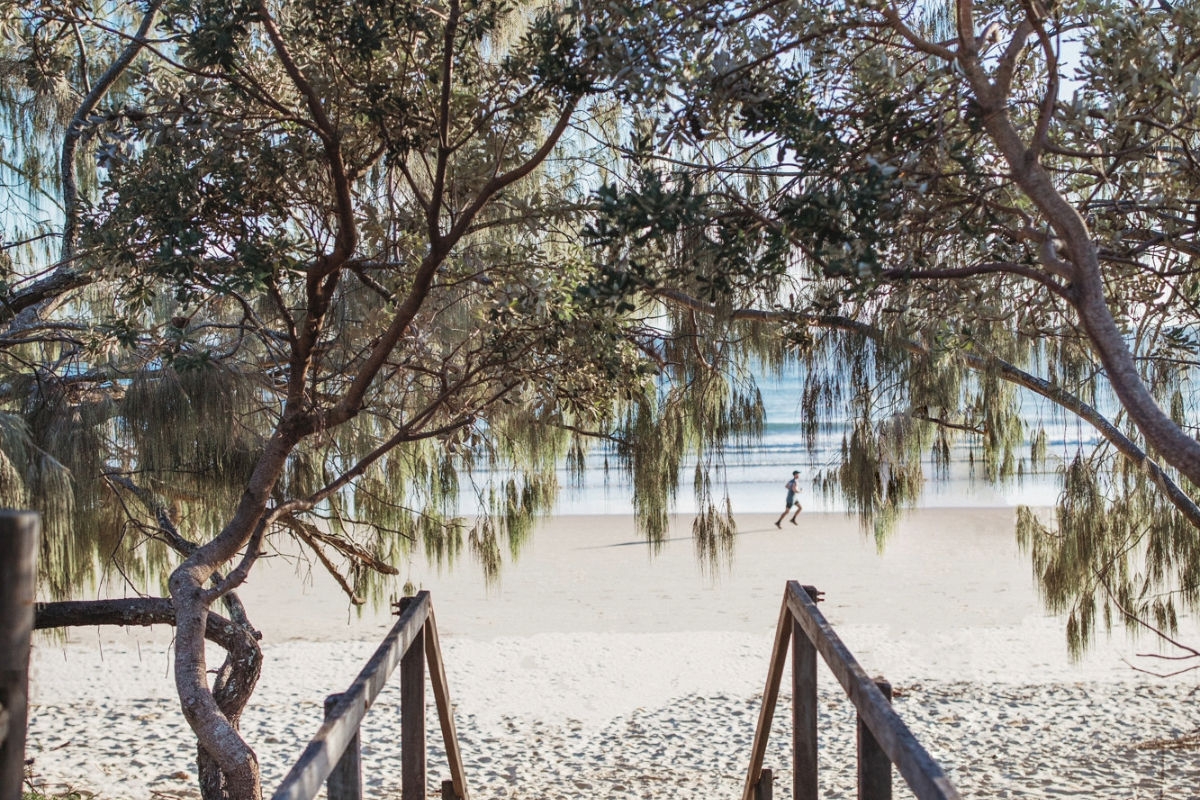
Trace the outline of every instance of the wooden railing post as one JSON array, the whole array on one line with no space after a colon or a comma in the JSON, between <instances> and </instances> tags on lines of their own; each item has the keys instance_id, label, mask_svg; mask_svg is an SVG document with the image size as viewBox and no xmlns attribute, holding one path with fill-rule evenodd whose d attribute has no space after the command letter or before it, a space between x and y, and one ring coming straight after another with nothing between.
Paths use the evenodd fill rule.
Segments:
<instances>
[{"instance_id":1,"label":"wooden railing post","mask_svg":"<svg viewBox=\"0 0 1200 800\"><path fill-rule=\"evenodd\" d=\"M791 637L791 615L786 595L781 606L779 619L773 644L768 676L763 695L763 699L753 741L750 763L742 795L742 800L755 800L762 780L763 766L774 713L786 665L789 641Z\"/></svg>"},{"instance_id":2,"label":"wooden railing post","mask_svg":"<svg viewBox=\"0 0 1200 800\"><path fill-rule=\"evenodd\" d=\"M0 800L18 800L22 795L28 702L28 671L31 636L33 630L37 547L40 529L40 518L35 512L2 510L0 514Z\"/></svg>"},{"instance_id":3,"label":"wooden railing post","mask_svg":"<svg viewBox=\"0 0 1200 800\"><path fill-rule=\"evenodd\" d=\"M818 744L817 651L798 621L792 618L793 711L793 800L818 800L818 775L817 752Z\"/></svg>"},{"instance_id":4,"label":"wooden railing post","mask_svg":"<svg viewBox=\"0 0 1200 800\"><path fill-rule=\"evenodd\" d=\"M756 800L772 717L790 638L793 664L793 800L814 800L818 797L816 655L820 655L857 710L859 721L859 797L865 800L891 799L891 765L895 766L918 800L959 800L959 794L942 769L916 739L891 706L891 687L884 681L871 681L816 605L823 597L817 588L789 580L772 651L771 664L741 800Z\"/></svg>"},{"instance_id":5,"label":"wooden railing post","mask_svg":"<svg viewBox=\"0 0 1200 800\"><path fill-rule=\"evenodd\" d=\"M328 800L362 800L361 744L359 731L357 727L346 749L334 767L326 782ZM324 701L324 718L328 720L337 704L342 699L342 694L330 694Z\"/></svg>"},{"instance_id":6,"label":"wooden railing post","mask_svg":"<svg viewBox=\"0 0 1200 800\"><path fill-rule=\"evenodd\" d=\"M465 772L454 721L453 711L437 629L435 614L431 606L424 625L424 636L431 688L433 693L451 778L442 783L442 800L469 800Z\"/></svg>"},{"instance_id":7,"label":"wooden railing post","mask_svg":"<svg viewBox=\"0 0 1200 800\"><path fill-rule=\"evenodd\" d=\"M858 800L892 800L892 763L860 715L857 718L858 784ZM892 688L889 682L880 677L873 681L890 704L892 698Z\"/></svg>"},{"instance_id":8,"label":"wooden railing post","mask_svg":"<svg viewBox=\"0 0 1200 800\"><path fill-rule=\"evenodd\" d=\"M424 627L421 634L417 636L401 659L400 667L402 800L426 800L427 778L425 728L425 667L426 661Z\"/></svg>"},{"instance_id":9,"label":"wooden railing post","mask_svg":"<svg viewBox=\"0 0 1200 800\"><path fill-rule=\"evenodd\" d=\"M755 787L754 800L773 800L773 774L772 770L764 767L761 771L759 780Z\"/></svg>"}]
</instances>

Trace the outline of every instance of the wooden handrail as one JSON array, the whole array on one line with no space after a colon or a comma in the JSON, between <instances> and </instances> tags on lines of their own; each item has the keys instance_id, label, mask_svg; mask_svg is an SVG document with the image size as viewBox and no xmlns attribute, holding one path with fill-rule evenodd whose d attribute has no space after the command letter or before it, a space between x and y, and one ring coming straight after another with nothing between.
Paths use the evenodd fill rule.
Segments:
<instances>
[{"instance_id":1,"label":"wooden handrail","mask_svg":"<svg viewBox=\"0 0 1200 800\"><path fill-rule=\"evenodd\" d=\"M894 710L887 698L842 642L816 605L819 593L814 587L802 587L797 581L788 581L773 650L767 687L756 733L742 800L754 800L758 793L772 715L767 706L776 704L788 638L795 638L800 631L821 655L855 706L862 724L869 730L879 748L896 767L918 800L959 800L959 794L939 765L920 744ZM795 749L799 752L802 746L797 741Z\"/></svg>"},{"instance_id":2,"label":"wooden handrail","mask_svg":"<svg viewBox=\"0 0 1200 800\"><path fill-rule=\"evenodd\" d=\"M452 717L452 712L429 593L424 590L402 604L399 619L349 687L331 708L321 726L272 796L274 800L310 800L315 797L357 734L363 719L393 672L417 642L424 646L414 650L428 654L432 674L431 679L452 776L453 789L459 800L467 800L466 780ZM423 706L412 710L423 719L424 710Z\"/></svg>"}]
</instances>

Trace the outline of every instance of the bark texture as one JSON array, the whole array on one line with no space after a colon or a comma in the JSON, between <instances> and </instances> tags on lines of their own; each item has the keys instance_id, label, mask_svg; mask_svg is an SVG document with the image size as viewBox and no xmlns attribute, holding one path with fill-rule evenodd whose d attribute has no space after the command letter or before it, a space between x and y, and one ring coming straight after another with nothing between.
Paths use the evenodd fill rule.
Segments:
<instances>
[{"instance_id":1,"label":"bark texture","mask_svg":"<svg viewBox=\"0 0 1200 800\"><path fill-rule=\"evenodd\" d=\"M212 695L221 712L235 729L259 679L262 663L262 656L256 632L247 625L211 613L206 615L204 637L222 647L228 655L213 680ZM176 623L175 607L169 598L130 598L112 600L51 602L38 604L35 610L35 629L44 629L98 625L145 626ZM231 796L218 762L201 746L196 754L202 797L206 800L217 800Z\"/></svg>"}]
</instances>

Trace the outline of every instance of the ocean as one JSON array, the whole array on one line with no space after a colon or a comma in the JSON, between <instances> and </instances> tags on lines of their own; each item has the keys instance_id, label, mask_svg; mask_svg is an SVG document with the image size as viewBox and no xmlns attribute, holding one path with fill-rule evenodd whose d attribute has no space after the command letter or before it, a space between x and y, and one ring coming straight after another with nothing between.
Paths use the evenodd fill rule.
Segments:
<instances>
[{"instance_id":1,"label":"ocean","mask_svg":"<svg viewBox=\"0 0 1200 800\"><path fill-rule=\"evenodd\" d=\"M723 484L735 513L782 513L785 494L784 486L794 469L801 471L801 502L806 510L833 512L848 510L840 498L824 496L814 484L819 473L838 467L845 425L835 420L818 438L817 445L811 452L805 445L801 424L801 377L797 374L761 374L757 379L765 407L766 423L762 440L753 446L729 446L723 467L713 474L714 493L719 501ZM1045 506L1054 504L1060 491L1056 465L1070 460L1079 450L1093 447L1099 442L1094 430L1074 418L1067 418L1030 393L1021 398L1022 417L1031 436L1041 420L1048 437L1049 462L1044 471L997 485L972 475L968 447L962 444L952 454L951 467L945 476L934 469L931 457L925 460L926 486L915 507L1010 507L1020 505ZM604 470L606 451L598 448L591 454L581 485L574 485L564 469L559 478L563 487L555 514L632 514L631 487L628 478L617 469ZM676 511L689 515L697 510L691 486L695 462L682 466Z\"/></svg>"}]
</instances>

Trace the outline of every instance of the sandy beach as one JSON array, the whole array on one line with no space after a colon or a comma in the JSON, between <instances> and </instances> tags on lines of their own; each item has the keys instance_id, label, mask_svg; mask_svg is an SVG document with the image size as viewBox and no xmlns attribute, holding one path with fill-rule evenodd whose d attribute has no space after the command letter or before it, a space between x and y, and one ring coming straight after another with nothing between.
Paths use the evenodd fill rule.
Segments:
<instances>
[{"instance_id":1,"label":"sandy beach","mask_svg":"<svg viewBox=\"0 0 1200 800\"><path fill-rule=\"evenodd\" d=\"M439 569L415 554L399 576L432 593L473 798L736 798L744 779L785 580L796 579L824 590L823 611L869 673L886 676L897 689L896 709L966 797L1200 798L1200 752L1152 745L1200 730L1200 672L1167 679L1136 672L1127 662L1158 666L1134 655L1156 646L1152 641L1130 642L1122 634L1098 643L1080 664L1068 659L1062 620L1044 613L1028 565L1014 544L1012 508L937 508L910 513L882 554L844 514L801 514L799 526L775 529L772 514L741 515L733 563L712 575L700 569L683 515L662 552L652 557L626 516L560 516L544 524L521 555L490 588L468 555L452 569ZM29 749L37 781L55 789L73 787L107 798L194 797L193 740L175 704L167 647L170 630L73 630L67 642L39 639L33 657ZM263 632L265 668L242 728L259 755L268 796L319 724L323 697L346 687L393 621L386 608L354 615L326 577L279 558L260 566L241 594L253 621ZM821 673L822 796L853 797L854 711L831 675ZM399 786L398 690L392 684L364 725L364 776L375 797ZM790 797L789 719L785 690L766 763L777 771L776 797ZM447 777L435 722L430 722L430 782ZM1184 619L1182 637L1200 643L1200 624Z\"/></svg>"}]
</instances>

